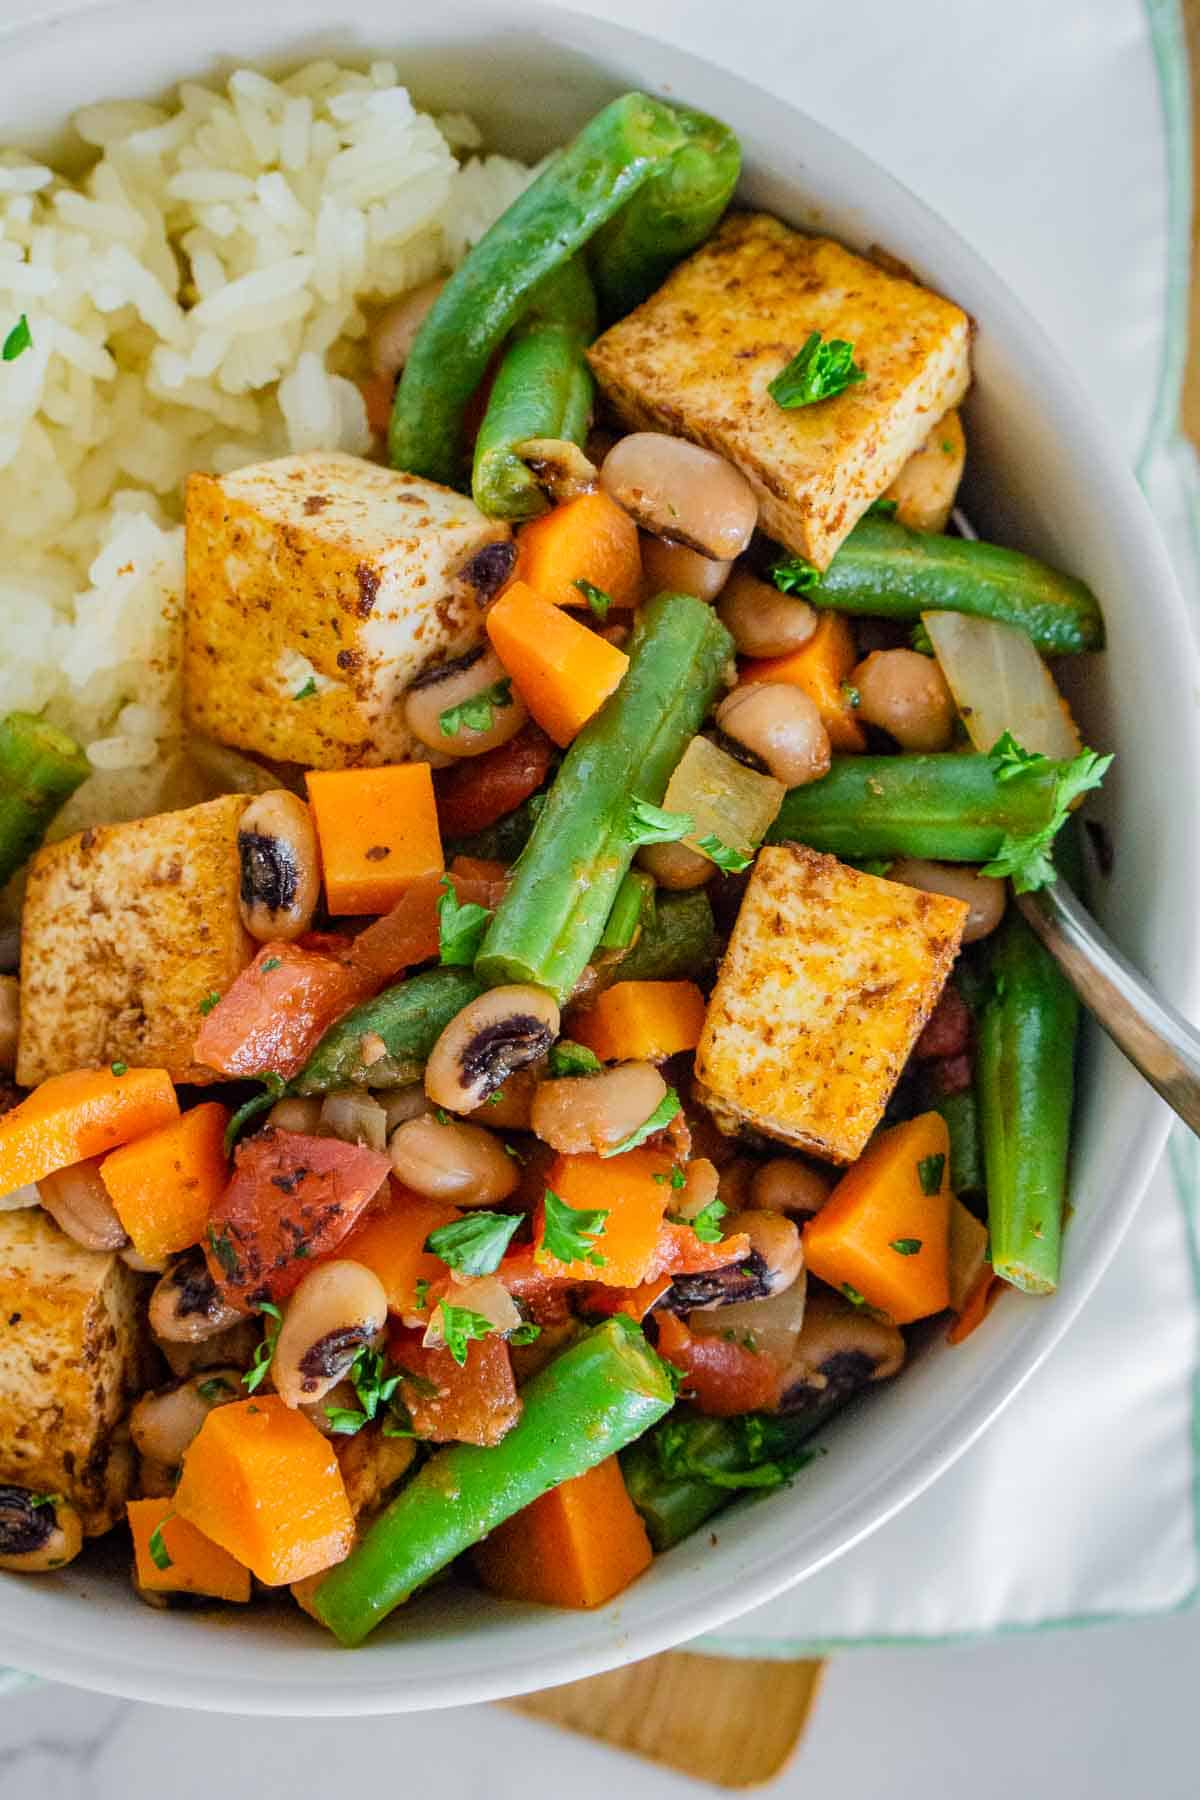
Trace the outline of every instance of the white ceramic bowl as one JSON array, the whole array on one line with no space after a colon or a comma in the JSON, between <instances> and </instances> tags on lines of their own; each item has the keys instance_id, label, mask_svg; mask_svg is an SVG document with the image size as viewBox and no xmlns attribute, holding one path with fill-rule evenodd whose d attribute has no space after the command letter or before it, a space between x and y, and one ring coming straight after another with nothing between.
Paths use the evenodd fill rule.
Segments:
<instances>
[{"instance_id":1,"label":"white ceramic bowl","mask_svg":"<svg viewBox=\"0 0 1200 1800\"><path fill-rule=\"evenodd\" d=\"M1076 384L1002 280L892 177L805 115L719 69L619 28L508 0L479 8L454 0L400 21L392 0L357 0L349 26L330 0L207 0L203 6L175 0L74 1L50 17L1 34L0 142L53 147L72 108L102 98L149 94L245 60L278 67L324 51L356 57L394 53L420 101L472 111L498 148L537 155L564 138L610 94L633 85L684 99L720 115L740 133L747 158L742 198L862 247L881 243L978 320L974 387L968 406L970 513L984 534L1027 548L1088 579L1103 600L1110 651L1076 671L1076 696L1090 742L1120 751L1102 803L1117 844L1116 869L1094 904L1119 943L1185 1010L1196 999L1195 884L1200 743L1192 645L1182 603L1144 501ZM1092 1033L1080 1093L1063 1289L1052 1303L1008 1296L979 1333L953 1353L933 1344L902 1377L827 1433L829 1452L789 1491L739 1509L662 1559L619 1602L585 1615L519 1607L447 1588L410 1605L353 1656L337 1648L290 1607L242 1615L149 1614L132 1596L124 1568L69 1570L54 1582L0 1578L0 1663L130 1697L229 1711L361 1715L481 1701L578 1678L656 1652L728 1622L849 1549L917 1495L983 1431L1067 1327L1121 1240L1165 1137L1164 1111L1113 1050Z\"/></svg>"}]
</instances>

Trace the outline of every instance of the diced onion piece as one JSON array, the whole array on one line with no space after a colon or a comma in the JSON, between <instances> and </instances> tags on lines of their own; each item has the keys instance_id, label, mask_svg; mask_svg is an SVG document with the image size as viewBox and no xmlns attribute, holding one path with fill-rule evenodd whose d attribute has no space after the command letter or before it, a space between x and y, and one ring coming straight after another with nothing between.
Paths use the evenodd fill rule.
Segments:
<instances>
[{"instance_id":1,"label":"diced onion piece","mask_svg":"<svg viewBox=\"0 0 1200 1800\"><path fill-rule=\"evenodd\" d=\"M951 1309L956 1312L961 1312L968 1296L973 1290L986 1261L988 1242L988 1230L956 1196L951 1201L948 1275Z\"/></svg>"},{"instance_id":2,"label":"diced onion piece","mask_svg":"<svg viewBox=\"0 0 1200 1800\"><path fill-rule=\"evenodd\" d=\"M483 1276L465 1281L453 1281L443 1298L448 1307L467 1309L487 1319L497 1333L506 1333L515 1329L522 1323L522 1316L507 1288L494 1276ZM441 1303L434 1306L423 1340L424 1348L441 1348L445 1343Z\"/></svg>"},{"instance_id":3,"label":"diced onion piece","mask_svg":"<svg viewBox=\"0 0 1200 1800\"><path fill-rule=\"evenodd\" d=\"M987 752L1007 730L1021 747L1056 760L1068 760L1079 753L1082 743L1068 709L1044 661L1024 633L1008 624L941 610L922 614L922 620L975 750Z\"/></svg>"},{"instance_id":4,"label":"diced onion piece","mask_svg":"<svg viewBox=\"0 0 1200 1800\"><path fill-rule=\"evenodd\" d=\"M37 1185L30 1183L11 1191L0 1197L0 1212L23 1209L41 1204Z\"/></svg>"},{"instance_id":5,"label":"diced onion piece","mask_svg":"<svg viewBox=\"0 0 1200 1800\"><path fill-rule=\"evenodd\" d=\"M387 1116L384 1106L360 1090L336 1090L325 1097L321 1106L319 1128L320 1135L336 1137L348 1143L364 1145L371 1150L382 1151L386 1148L387 1132Z\"/></svg>"},{"instance_id":6,"label":"diced onion piece","mask_svg":"<svg viewBox=\"0 0 1200 1800\"><path fill-rule=\"evenodd\" d=\"M748 856L758 847L777 814L786 790L782 782L746 766L702 736L694 736L670 779L663 802L665 811L689 815L695 824L692 833L682 841L702 855L701 841L714 836L721 844Z\"/></svg>"},{"instance_id":7,"label":"diced onion piece","mask_svg":"<svg viewBox=\"0 0 1200 1800\"><path fill-rule=\"evenodd\" d=\"M695 1311L689 1315L688 1323L692 1333L724 1338L732 1333L732 1339L762 1354L784 1362L790 1360L804 1322L806 1294L806 1275L803 1271L793 1285L781 1293L768 1298Z\"/></svg>"}]
</instances>

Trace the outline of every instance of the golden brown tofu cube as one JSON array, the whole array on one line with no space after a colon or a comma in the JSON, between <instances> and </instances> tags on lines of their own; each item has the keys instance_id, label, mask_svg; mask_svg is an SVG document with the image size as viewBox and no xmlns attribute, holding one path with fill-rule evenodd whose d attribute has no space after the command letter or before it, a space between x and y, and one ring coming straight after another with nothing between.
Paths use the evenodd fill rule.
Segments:
<instances>
[{"instance_id":1,"label":"golden brown tofu cube","mask_svg":"<svg viewBox=\"0 0 1200 1800\"><path fill-rule=\"evenodd\" d=\"M598 383L620 418L631 427L681 434L727 457L739 467L758 494L761 526L767 534L823 570L853 525L928 436L931 424L960 399L969 382L969 320L957 306L824 238L803 234L764 214L735 214L640 307L610 328L587 353ZM813 333L850 342L866 378L823 402L786 410L771 397L767 387Z\"/></svg>"},{"instance_id":2,"label":"golden brown tofu cube","mask_svg":"<svg viewBox=\"0 0 1200 1800\"><path fill-rule=\"evenodd\" d=\"M31 863L22 921L21 1017L18 1050L18 1080L29 1087L55 1073L121 1060L132 1066L161 1066L177 1081L203 1082L219 1078L192 1057L203 1002L224 992L255 951L240 917L237 831L246 796L225 796L188 809L116 825L96 827L42 849Z\"/></svg>"},{"instance_id":3,"label":"golden brown tofu cube","mask_svg":"<svg viewBox=\"0 0 1200 1800\"><path fill-rule=\"evenodd\" d=\"M882 1116L893 1088L951 970L968 910L962 901L919 891L857 871L833 858L792 844L761 849L712 995L696 1060L696 1094L728 1134L747 1126L839 1165L856 1161Z\"/></svg>"},{"instance_id":4,"label":"golden brown tofu cube","mask_svg":"<svg viewBox=\"0 0 1200 1800\"><path fill-rule=\"evenodd\" d=\"M511 536L507 524L487 518L464 496L423 479L340 454L303 454L256 465L223 477L193 474L187 486L184 679L187 716L197 730L221 742L272 758L323 770L398 762L426 754L405 725L401 697L426 666L464 653L482 640L482 607L512 568Z\"/></svg>"},{"instance_id":5,"label":"golden brown tofu cube","mask_svg":"<svg viewBox=\"0 0 1200 1800\"><path fill-rule=\"evenodd\" d=\"M38 1207L0 1213L0 1481L65 1496L79 1509L87 1535L102 1534L118 1520L131 1489L134 1458L118 1428L143 1384L146 1350L138 1279L115 1253L90 1251L77 1245Z\"/></svg>"}]
</instances>

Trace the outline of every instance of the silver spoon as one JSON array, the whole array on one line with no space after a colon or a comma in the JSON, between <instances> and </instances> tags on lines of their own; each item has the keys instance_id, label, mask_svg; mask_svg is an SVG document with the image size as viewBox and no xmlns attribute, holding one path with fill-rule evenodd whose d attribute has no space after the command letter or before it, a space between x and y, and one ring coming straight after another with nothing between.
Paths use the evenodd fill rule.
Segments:
<instances>
[{"instance_id":1,"label":"silver spoon","mask_svg":"<svg viewBox=\"0 0 1200 1800\"><path fill-rule=\"evenodd\" d=\"M1060 968L1081 1001L1124 1055L1194 1133L1200 1136L1200 1033L1172 1006L1161 998L1101 929L1061 878L1055 885L1014 898L1024 918ZM962 536L974 539L978 536L960 509L955 509L954 524Z\"/></svg>"}]
</instances>

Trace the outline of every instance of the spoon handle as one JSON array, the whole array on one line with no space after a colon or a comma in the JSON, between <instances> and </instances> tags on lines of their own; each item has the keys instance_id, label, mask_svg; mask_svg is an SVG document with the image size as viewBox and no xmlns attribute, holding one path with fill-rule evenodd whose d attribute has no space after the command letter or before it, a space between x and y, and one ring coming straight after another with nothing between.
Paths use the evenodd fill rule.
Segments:
<instances>
[{"instance_id":1,"label":"spoon handle","mask_svg":"<svg viewBox=\"0 0 1200 1800\"><path fill-rule=\"evenodd\" d=\"M1193 1132L1200 1136L1200 1033L1173 1007L1159 996L1102 931L1062 880L1050 887L1017 897L1017 904L1028 924L1051 954L1085 1006L1127 1058Z\"/></svg>"}]
</instances>

